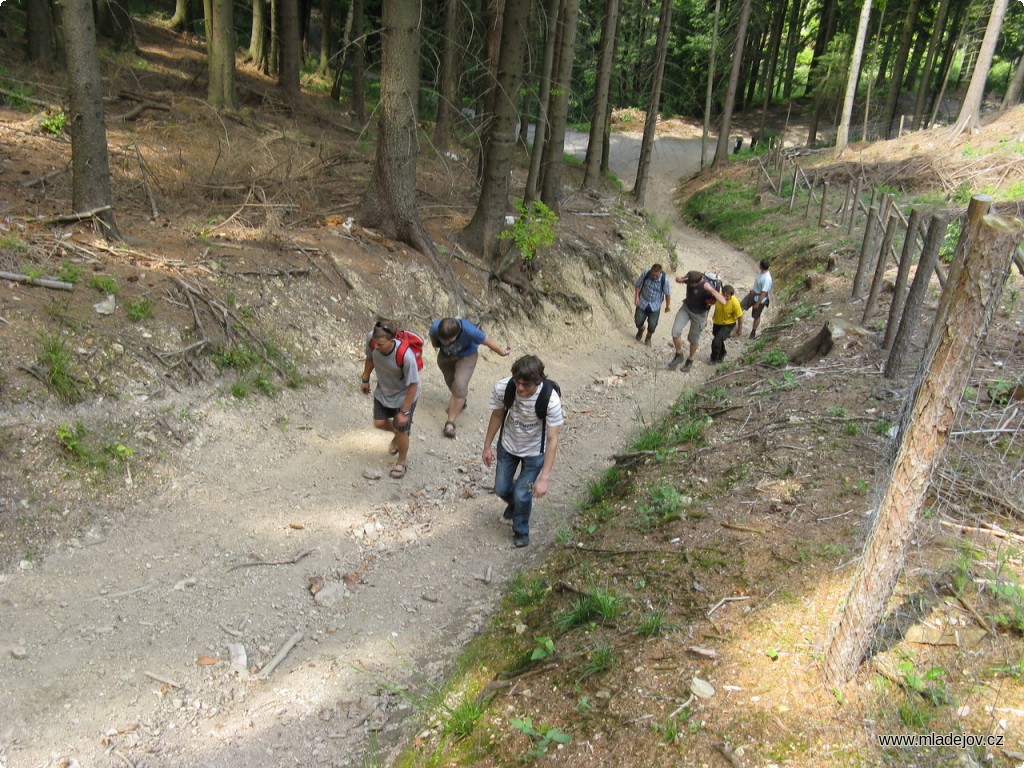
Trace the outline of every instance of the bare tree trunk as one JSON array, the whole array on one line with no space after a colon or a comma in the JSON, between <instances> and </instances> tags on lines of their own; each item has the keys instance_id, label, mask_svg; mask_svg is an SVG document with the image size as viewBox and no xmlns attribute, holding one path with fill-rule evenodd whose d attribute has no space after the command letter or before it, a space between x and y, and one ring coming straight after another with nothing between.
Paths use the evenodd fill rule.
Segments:
<instances>
[{"instance_id":1,"label":"bare tree trunk","mask_svg":"<svg viewBox=\"0 0 1024 768\"><path fill-rule=\"evenodd\" d=\"M822 107L822 98L817 92L817 83L820 78L821 59L827 51L830 42L835 33L837 13L837 0L823 0L824 6L821 11L821 20L814 47L812 61L808 72L807 93L814 96L813 105L809 122L807 145L812 147L817 139L817 128Z\"/></svg>"},{"instance_id":2,"label":"bare tree trunk","mask_svg":"<svg viewBox=\"0 0 1024 768\"><path fill-rule=\"evenodd\" d=\"M1024 55L1018 59L1012 80L1008 87L1000 106L999 110L999 114L1003 114L1008 108L1020 102L1022 91L1024 91Z\"/></svg>"},{"instance_id":3,"label":"bare tree trunk","mask_svg":"<svg viewBox=\"0 0 1024 768\"><path fill-rule=\"evenodd\" d=\"M364 0L352 0L353 13L351 30L353 47L350 108L357 124L362 126L366 123L365 98L366 45L364 23Z\"/></svg>"},{"instance_id":4,"label":"bare tree trunk","mask_svg":"<svg viewBox=\"0 0 1024 768\"><path fill-rule=\"evenodd\" d=\"M195 20L192 10L191 0L176 0L175 5L175 13L167 24L174 30L181 32L191 28Z\"/></svg>"},{"instance_id":5,"label":"bare tree trunk","mask_svg":"<svg viewBox=\"0 0 1024 768\"><path fill-rule=\"evenodd\" d=\"M712 101L714 89L714 79L716 71L716 56L719 39L719 27L721 4L721 0L715 0L715 7L712 37L710 51L705 103L705 110L703 122L700 169L703 171L706 166L706 159L712 111Z\"/></svg>"},{"instance_id":6,"label":"bare tree trunk","mask_svg":"<svg viewBox=\"0 0 1024 768\"><path fill-rule=\"evenodd\" d=\"M498 50L497 73L497 85L494 91L494 109L484 141L481 191L474 216L460 235L460 242L473 253L479 254L490 262L493 269L497 262L496 235L503 229L504 217L510 208L508 182L517 140L516 127L518 99L523 77L523 70L527 43L526 26L528 18L529 0L507 0L504 6L504 18L501 23L502 34Z\"/></svg>"},{"instance_id":7,"label":"bare tree trunk","mask_svg":"<svg viewBox=\"0 0 1024 768\"><path fill-rule=\"evenodd\" d=\"M787 100L791 98L797 55L799 51L801 38L800 34L804 8L803 0L791 0L792 4L787 32L786 53L786 65L783 86L782 97Z\"/></svg>"},{"instance_id":8,"label":"bare tree trunk","mask_svg":"<svg viewBox=\"0 0 1024 768\"><path fill-rule=\"evenodd\" d=\"M835 149L835 156L840 157L848 145L850 123L852 115L853 105L860 73L861 63L871 9L871 0L863 0L857 33L851 60L843 106L842 116L838 128Z\"/></svg>"},{"instance_id":9,"label":"bare tree trunk","mask_svg":"<svg viewBox=\"0 0 1024 768\"><path fill-rule=\"evenodd\" d=\"M337 60L335 64L335 72L331 90L331 99L334 101L340 101L341 87L345 69L348 53L351 46L351 34L353 22L354 8L357 3L353 0L349 5L342 35L340 49Z\"/></svg>"},{"instance_id":10,"label":"bare tree trunk","mask_svg":"<svg viewBox=\"0 0 1024 768\"><path fill-rule=\"evenodd\" d=\"M557 214L560 210L562 186L561 181L563 162L564 143L571 89L571 77L574 59L576 33L579 11L579 0L564 0L559 20L559 45L549 111L551 129L542 160L541 199L549 209Z\"/></svg>"},{"instance_id":11,"label":"bare tree trunk","mask_svg":"<svg viewBox=\"0 0 1024 768\"><path fill-rule=\"evenodd\" d=\"M28 0L26 10L26 36L29 61L44 69L51 69L56 62L56 46L53 10L50 0Z\"/></svg>"},{"instance_id":12,"label":"bare tree trunk","mask_svg":"<svg viewBox=\"0 0 1024 768\"><path fill-rule=\"evenodd\" d=\"M985 85L991 65L1009 0L994 0L985 35L977 59L967 92L964 97L958 117L951 131L951 140L955 140L964 130L973 133L981 128L980 109Z\"/></svg>"},{"instance_id":13,"label":"bare tree trunk","mask_svg":"<svg viewBox=\"0 0 1024 768\"><path fill-rule=\"evenodd\" d=\"M72 203L75 211L89 211L106 208L94 216L94 222L105 238L111 240L121 240L113 214L107 141L104 120L101 77L96 44L96 36L91 3L87 0L61 0L67 50L70 119L68 124L72 147Z\"/></svg>"},{"instance_id":14,"label":"bare tree trunk","mask_svg":"<svg viewBox=\"0 0 1024 768\"><path fill-rule=\"evenodd\" d=\"M927 106L927 101L934 79L934 68L937 54L940 47L950 0L941 0L933 25L924 64L922 70L915 103L913 126L914 130L926 127L924 119Z\"/></svg>"},{"instance_id":15,"label":"bare tree trunk","mask_svg":"<svg viewBox=\"0 0 1024 768\"><path fill-rule=\"evenodd\" d=\"M720 165L728 164L729 134L732 114L735 104L737 88L743 57L743 48L746 35L746 30L751 10L751 0L742 0L735 47L733 53L732 67L724 105L715 156L712 162L712 167Z\"/></svg>"},{"instance_id":16,"label":"bare tree trunk","mask_svg":"<svg viewBox=\"0 0 1024 768\"><path fill-rule=\"evenodd\" d=\"M319 47L320 49L319 62L317 70L317 75L324 76L329 72L330 64L330 51L332 39L333 27L333 8L331 0L321 0L320 11L321 22Z\"/></svg>"},{"instance_id":17,"label":"bare tree trunk","mask_svg":"<svg viewBox=\"0 0 1024 768\"><path fill-rule=\"evenodd\" d=\"M979 349L998 306L1013 254L1024 235L1022 222L991 216L972 224L969 263L956 283L951 280L946 287L951 296L948 312L943 315L914 390L899 447L888 484L841 613L827 640L823 671L830 685L847 683L867 654L872 638L883 617L901 571L918 516L927 495L930 472L941 456L957 409Z\"/></svg>"},{"instance_id":18,"label":"bare tree trunk","mask_svg":"<svg viewBox=\"0 0 1024 768\"><path fill-rule=\"evenodd\" d=\"M458 72L456 63L457 53L460 47L459 32L459 12L461 5L458 0L444 0L445 14L442 39L442 57L439 75L439 97L434 134L434 144L442 151L448 149L451 143L451 117L458 104Z\"/></svg>"},{"instance_id":19,"label":"bare tree trunk","mask_svg":"<svg viewBox=\"0 0 1024 768\"><path fill-rule=\"evenodd\" d=\"M278 77L278 86L288 99L295 96L300 92L301 47L298 0L277 0L279 15L280 45L280 57Z\"/></svg>"},{"instance_id":20,"label":"bare tree trunk","mask_svg":"<svg viewBox=\"0 0 1024 768\"><path fill-rule=\"evenodd\" d=\"M535 125L534 138L530 156L530 166L524 192L524 202L532 202L537 196L537 191L545 145L550 133L549 109L552 77L557 39L557 21L561 0L547 0L544 46L544 53L540 78L540 89L538 101L538 114Z\"/></svg>"},{"instance_id":21,"label":"bare tree trunk","mask_svg":"<svg viewBox=\"0 0 1024 768\"><path fill-rule=\"evenodd\" d=\"M890 138L892 130L907 61L913 39L914 27L920 5L920 0L909 0L900 40L890 75L888 89L882 113L882 118L884 129L884 138Z\"/></svg>"},{"instance_id":22,"label":"bare tree trunk","mask_svg":"<svg viewBox=\"0 0 1024 768\"><path fill-rule=\"evenodd\" d=\"M208 87L208 101L213 107L233 109L237 108L235 82L235 34L234 30L232 0L212 0L211 17L208 24L210 32L207 42L209 78Z\"/></svg>"},{"instance_id":23,"label":"bare tree trunk","mask_svg":"<svg viewBox=\"0 0 1024 768\"><path fill-rule=\"evenodd\" d=\"M605 16L602 28L600 51L595 89L595 102L586 154L584 176L582 189L596 189L601 177L600 170L605 127L611 107L610 100L611 84L616 46L615 36L620 12L619 7L619 0L605 0Z\"/></svg>"},{"instance_id":24,"label":"bare tree trunk","mask_svg":"<svg viewBox=\"0 0 1024 768\"><path fill-rule=\"evenodd\" d=\"M649 168L656 133L667 49L671 26L673 0L662 0L662 4L655 50L655 59L650 92L634 187L632 194L639 206L643 206L644 202Z\"/></svg>"}]
</instances>

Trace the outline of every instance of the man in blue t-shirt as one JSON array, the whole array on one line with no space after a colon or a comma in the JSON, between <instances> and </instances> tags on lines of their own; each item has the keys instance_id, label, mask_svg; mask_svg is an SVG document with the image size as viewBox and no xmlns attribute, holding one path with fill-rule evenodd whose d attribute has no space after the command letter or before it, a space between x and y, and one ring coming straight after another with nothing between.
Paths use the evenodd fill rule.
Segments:
<instances>
[{"instance_id":1,"label":"man in blue t-shirt","mask_svg":"<svg viewBox=\"0 0 1024 768\"><path fill-rule=\"evenodd\" d=\"M653 334L657 327L660 317L662 300L664 303L664 313L670 313L670 304L671 286L660 263L655 263L638 278L634 284L635 323L637 330L635 338L639 341L643 335L645 323L647 331L644 343L650 347Z\"/></svg>"},{"instance_id":2,"label":"man in blue t-shirt","mask_svg":"<svg viewBox=\"0 0 1024 768\"><path fill-rule=\"evenodd\" d=\"M451 393L443 435L449 438L456 438L456 419L465 406L470 382L478 360L478 347L482 344L503 357L511 353L511 346L501 346L487 336L478 326L467 320L456 318L443 318L433 322L429 331L429 337L432 345L437 351L437 364Z\"/></svg>"}]
</instances>

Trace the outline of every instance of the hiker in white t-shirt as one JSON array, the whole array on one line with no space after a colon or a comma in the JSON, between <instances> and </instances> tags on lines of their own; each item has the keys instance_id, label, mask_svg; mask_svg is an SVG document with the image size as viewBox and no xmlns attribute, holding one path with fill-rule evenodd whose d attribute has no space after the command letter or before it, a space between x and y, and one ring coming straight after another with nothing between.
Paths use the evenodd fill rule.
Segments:
<instances>
[{"instance_id":1,"label":"hiker in white t-shirt","mask_svg":"<svg viewBox=\"0 0 1024 768\"><path fill-rule=\"evenodd\" d=\"M557 384L545 378L543 363L532 354L518 358L512 365L512 375L497 382L492 392L490 402L491 413L486 432L482 456L485 466L496 465L494 493L507 504L503 517L512 522L513 542L516 548L529 545L529 523L534 498L546 495L556 453L559 431L564 422L560 393ZM495 436L499 436L496 454L492 447Z\"/></svg>"},{"instance_id":2,"label":"hiker in white t-shirt","mask_svg":"<svg viewBox=\"0 0 1024 768\"><path fill-rule=\"evenodd\" d=\"M749 339L755 339L761 316L764 310L770 305L769 294L773 282L770 270L770 262L766 259L762 259L759 264L760 272L755 280L753 288L742 300L741 305L744 310L750 310L753 320Z\"/></svg>"}]
</instances>

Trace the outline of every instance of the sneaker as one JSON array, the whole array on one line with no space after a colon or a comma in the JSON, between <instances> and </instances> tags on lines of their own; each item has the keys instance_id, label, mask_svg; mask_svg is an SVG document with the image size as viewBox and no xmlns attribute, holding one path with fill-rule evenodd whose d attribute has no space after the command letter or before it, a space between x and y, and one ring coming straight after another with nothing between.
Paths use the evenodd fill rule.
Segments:
<instances>
[{"instance_id":1,"label":"sneaker","mask_svg":"<svg viewBox=\"0 0 1024 768\"><path fill-rule=\"evenodd\" d=\"M511 521L513 517L513 505L509 504L504 511L502 515L503 520L507 521Z\"/></svg>"},{"instance_id":2,"label":"sneaker","mask_svg":"<svg viewBox=\"0 0 1024 768\"><path fill-rule=\"evenodd\" d=\"M652 340L652 333L648 333L645 338L644 343L647 346L651 346Z\"/></svg>"},{"instance_id":3,"label":"sneaker","mask_svg":"<svg viewBox=\"0 0 1024 768\"><path fill-rule=\"evenodd\" d=\"M756 330L752 330L749 335L749 340L754 340L756 337Z\"/></svg>"},{"instance_id":4,"label":"sneaker","mask_svg":"<svg viewBox=\"0 0 1024 768\"><path fill-rule=\"evenodd\" d=\"M515 535L513 540L514 548L523 548L529 545L529 535Z\"/></svg>"},{"instance_id":5,"label":"sneaker","mask_svg":"<svg viewBox=\"0 0 1024 768\"><path fill-rule=\"evenodd\" d=\"M636 341L640 341L643 335L643 328L641 327L639 329L638 327L635 337Z\"/></svg>"},{"instance_id":6,"label":"sneaker","mask_svg":"<svg viewBox=\"0 0 1024 768\"><path fill-rule=\"evenodd\" d=\"M689 359L687 359L684 364L682 369L684 373L685 372L689 371L691 369L693 361Z\"/></svg>"},{"instance_id":7,"label":"sneaker","mask_svg":"<svg viewBox=\"0 0 1024 768\"><path fill-rule=\"evenodd\" d=\"M668 368L672 370L676 369L683 360L684 358L681 353L676 353L668 365Z\"/></svg>"}]
</instances>

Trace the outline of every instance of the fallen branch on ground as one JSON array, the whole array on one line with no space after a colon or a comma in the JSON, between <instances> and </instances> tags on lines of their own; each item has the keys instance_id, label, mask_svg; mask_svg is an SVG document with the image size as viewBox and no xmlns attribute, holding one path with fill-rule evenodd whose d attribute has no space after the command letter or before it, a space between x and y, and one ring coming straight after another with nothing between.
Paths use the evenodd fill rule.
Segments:
<instances>
[{"instance_id":1,"label":"fallen branch on ground","mask_svg":"<svg viewBox=\"0 0 1024 768\"><path fill-rule=\"evenodd\" d=\"M14 282L28 284L58 290L72 291L74 287L72 283L57 280L48 278L41 278L33 277L22 274L0 271L0 279L10 280Z\"/></svg>"},{"instance_id":2,"label":"fallen branch on ground","mask_svg":"<svg viewBox=\"0 0 1024 768\"><path fill-rule=\"evenodd\" d=\"M313 552L313 548L301 551L291 558L286 560L272 561L266 561L260 560L241 563L231 566L227 571L231 571L242 568L253 566L274 566L295 564Z\"/></svg>"},{"instance_id":3,"label":"fallen branch on ground","mask_svg":"<svg viewBox=\"0 0 1024 768\"><path fill-rule=\"evenodd\" d=\"M257 675L257 679L263 680L267 679L286 657L290 652L303 638L303 632L297 631L285 643L274 657Z\"/></svg>"}]
</instances>

